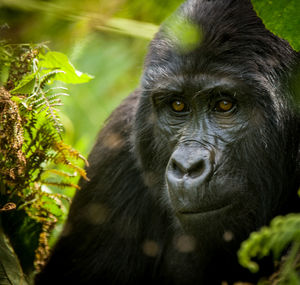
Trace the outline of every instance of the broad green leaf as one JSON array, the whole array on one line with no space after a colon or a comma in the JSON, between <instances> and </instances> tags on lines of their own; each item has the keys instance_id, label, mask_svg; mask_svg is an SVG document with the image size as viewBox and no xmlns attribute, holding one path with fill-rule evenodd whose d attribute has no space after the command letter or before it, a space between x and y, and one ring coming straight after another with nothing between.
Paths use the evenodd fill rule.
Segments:
<instances>
[{"instance_id":1,"label":"broad green leaf","mask_svg":"<svg viewBox=\"0 0 300 285\"><path fill-rule=\"evenodd\" d=\"M251 0L256 11L258 15L263 21L267 29L268 29L273 33L281 38L287 40L290 44L296 51L300 51L300 0Z\"/></svg>"},{"instance_id":2,"label":"broad green leaf","mask_svg":"<svg viewBox=\"0 0 300 285\"><path fill-rule=\"evenodd\" d=\"M24 77L19 83L11 92L11 94L31 94L33 91L35 84L36 76L35 72L34 74L30 74Z\"/></svg>"},{"instance_id":3,"label":"broad green leaf","mask_svg":"<svg viewBox=\"0 0 300 285\"><path fill-rule=\"evenodd\" d=\"M9 241L1 228L0 229L0 284L3 285L27 285L27 282L26 282L20 265L17 257L14 252L9 242Z\"/></svg>"},{"instance_id":4,"label":"broad green leaf","mask_svg":"<svg viewBox=\"0 0 300 285\"><path fill-rule=\"evenodd\" d=\"M90 81L94 77L88 74L84 73L83 73L75 69L75 68L70 62L67 56L62 53L58 52L49 52L44 55L40 55L39 67L54 70L56 69L64 72L65 73L60 73L55 76L55 80L58 80L67 83L75 84L84 83Z\"/></svg>"},{"instance_id":5,"label":"broad green leaf","mask_svg":"<svg viewBox=\"0 0 300 285\"><path fill-rule=\"evenodd\" d=\"M16 96L12 96L11 99L12 101L17 103L20 104L22 103L22 99L20 97Z\"/></svg>"},{"instance_id":6,"label":"broad green leaf","mask_svg":"<svg viewBox=\"0 0 300 285\"><path fill-rule=\"evenodd\" d=\"M9 75L9 71L10 65L8 64L4 64L1 66L0 75L0 86L2 86L7 80Z\"/></svg>"}]
</instances>

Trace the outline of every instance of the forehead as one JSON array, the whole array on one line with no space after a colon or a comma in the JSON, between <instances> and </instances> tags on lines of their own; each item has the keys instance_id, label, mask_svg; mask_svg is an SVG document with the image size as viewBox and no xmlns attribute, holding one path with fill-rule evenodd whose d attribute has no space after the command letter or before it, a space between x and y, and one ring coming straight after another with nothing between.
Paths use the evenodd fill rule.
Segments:
<instances>
[{"instance_id":1,"label":"forehead","mask_svg":"<svg viewBox=\"0 0 300 285\"><path fill-rule=\"evenodd\" d=\"M225 64L220 60L207 57L197 53L198 54L180 55L175 55L168 60L158 60L154 65L148 65L143 75L142 86L146 89L156 89L167 90L177 92L191 91L194 92L209 90L215 88L220 88L228 90L233 89L237 89L241 90L252 86L252 81L254 81L251 77L251 72L245 68L241 68L241 63L237 64L231 63Z\"/></svg>"},{"instance_id":2,"label":"forehead","mask_svg":"<svg viewBox=\"0 0 300 285\"><path fill-rule=\"evenodd\" d=\"M245 84L241 81L233 77L202 73L190 75L192 74L181 73L171 76L163 73L160 77L157 73L156 75L158 80L154 80L151 89L158 90L166 90L180 93L184 93L185 91L202 92L209 91L212 89L220 88L225 89L245 89Z\"/></svg>"}]
</instances>

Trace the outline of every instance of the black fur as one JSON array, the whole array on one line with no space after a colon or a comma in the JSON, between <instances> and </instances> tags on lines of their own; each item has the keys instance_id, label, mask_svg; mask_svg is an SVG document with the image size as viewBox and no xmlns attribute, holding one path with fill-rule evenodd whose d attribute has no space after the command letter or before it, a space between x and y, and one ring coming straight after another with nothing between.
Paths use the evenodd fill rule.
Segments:
<instances>
[{"instance_id":1,"label":"black fur","mask_svg":"<svg viewBox=\"0 0 300 285\"><path fill-rule=\"evenodd\" d=\"M44 270L37 278L36 284L221 284L221 280L234 281L255 281L260 275L269 274L266 264L257 276L252 276L238 265L235 254L240 242L248 237L249 233L268 223L276 215L300 210L297 194L299 183L299 131L300 121L294 91L290 88L293 70L299 63L299 54L293 51L287 42L268 32L253 10L249 0L189 0L180 7L175 17L165 23L150 46L140 87L122 103L111 116L100 134L89 159L90 166L88 170L89 182L81 181L82 190L77 193L73 201L65 228ZM191 49L183 49L172 32L172 22L183 19L196 26L202 36L201 41ZM222 113L216 106L221 99L234 104L232 111ZM184 112L173 112L170 106L175 99L184 102L187 108ZM190 169L183 165L196 161L197 165Z\"/></svg>"}]
</instances>

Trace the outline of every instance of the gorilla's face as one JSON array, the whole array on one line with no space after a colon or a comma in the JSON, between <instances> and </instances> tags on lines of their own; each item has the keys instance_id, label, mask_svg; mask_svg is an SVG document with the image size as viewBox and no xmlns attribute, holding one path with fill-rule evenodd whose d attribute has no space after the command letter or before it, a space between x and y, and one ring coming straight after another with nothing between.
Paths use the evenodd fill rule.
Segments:
<instances>
[{"instance_id":1,"label":"gorilla's face","mask_svg":"<svg viewBox=\"0 0 300 285\"><path fill-rule=\"evenodd\" d=\"M264 221L264 212L268 206L266 199L268 189L264 189L264 177L259 177L266 172L260 168L272 169L271 159L267 157L268 153L269 143L260 135L266 123L263 112L253 100L254 96L245 85L237 80L207 75L201 75L192 81L190 79L187 84L166 83L163 87L163 81L159 81L159 90L153 87L151 92L153 127L155 133L159 153L168 152L167 164L156 169L164 169L164 187L166 197L179 220L184 226L199 228L202 220L210 220L217 224L222 224L223 231L234 231L235 221L243 217L245 226L251 223L253 227ZM255 220L258 215L260 222ZM167 86L172 86L171 91Z\"/></svg>"}]
</instances>

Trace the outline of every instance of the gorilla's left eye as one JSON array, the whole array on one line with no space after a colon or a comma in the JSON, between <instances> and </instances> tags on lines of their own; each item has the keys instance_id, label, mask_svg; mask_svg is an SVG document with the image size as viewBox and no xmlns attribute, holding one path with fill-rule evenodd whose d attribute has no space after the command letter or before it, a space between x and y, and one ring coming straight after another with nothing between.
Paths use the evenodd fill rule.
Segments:
<instances>
[{"instance_id":1,"label":"gorilla's left eye","mask_svg":"<svg viewBox=\"0 0 300 285\"><path fill-rule=\"evenodd\" d=\"M186 107L185 103L179 100L176 100L171 102L171 106L173 110L173 111L178 112L182 112L186 110Z\"/></svg>"},{"instance_id":2,"label":"gorilla's left eye","mask_svg":"<svg viewBox=\"0 0 300 285\"><path fill-rule=\"evenodd\" d=\"M222 113L230 111L234 107L234 103L232 101L226 100L222 99L224 100L221 100L217 102L215 107L215 111L220 112L224 112Z\"/></svg>"}]
</instances>

